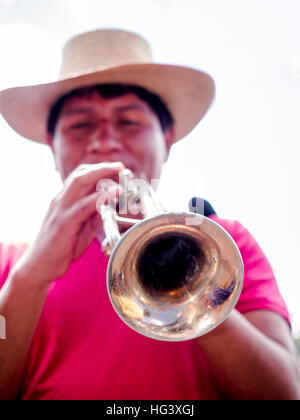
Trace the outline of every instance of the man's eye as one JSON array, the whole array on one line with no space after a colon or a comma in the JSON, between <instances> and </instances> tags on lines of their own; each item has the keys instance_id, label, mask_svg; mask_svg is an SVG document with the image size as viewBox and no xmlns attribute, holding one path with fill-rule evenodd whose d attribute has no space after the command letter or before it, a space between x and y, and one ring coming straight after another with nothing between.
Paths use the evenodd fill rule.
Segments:
<instances>
[{"instance_id":1,"label":"man's eye","mask_svg":"<svg viewBox=\"0 0 300 420\"><path fill-rule=\"evenodd\" d=\"M88 122L84 123L79 123L71 125L70 128L73 130L81 129L90 128L92 127L92 124Z\"/></svg>"},{"instance_id":2,"label":"man's eye","mask_svg":"<svg viewBox=\"0 0 300 420\"><path fill-rule=\"evenodd\" d=\"M119 121L120 126L121 125L128 126L136 126L140 125L139 121L135 120L123 119Z\"/></svg>"}]
</instances>

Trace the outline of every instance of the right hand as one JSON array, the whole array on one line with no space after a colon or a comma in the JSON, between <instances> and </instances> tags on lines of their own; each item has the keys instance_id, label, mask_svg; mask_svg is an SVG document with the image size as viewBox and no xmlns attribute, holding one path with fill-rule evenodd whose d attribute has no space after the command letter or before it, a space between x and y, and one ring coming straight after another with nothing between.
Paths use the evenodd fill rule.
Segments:
<instances>
[{"instance_id":1,"label":"right hand","mask_svg":"<svg viewBox=\"0 0 300 420\"><path fill-rule=\"evenodd\" d=\"M65 181L63 189L54 199L49 208L38 235L36 239L23 256L17 265L17 269L45 284L49 284L66 273L71 263L80 257L88 247L98 231L102 229L102 221L96 207L100 194L96 189L97 183L102 179L117 179L119 173L125 166L121 163L104 163L81 165L72 172ZM116 182L114 187L105 196L110 199L114 199L120 195L120 187Z\"/></svg>"}]
</instances>

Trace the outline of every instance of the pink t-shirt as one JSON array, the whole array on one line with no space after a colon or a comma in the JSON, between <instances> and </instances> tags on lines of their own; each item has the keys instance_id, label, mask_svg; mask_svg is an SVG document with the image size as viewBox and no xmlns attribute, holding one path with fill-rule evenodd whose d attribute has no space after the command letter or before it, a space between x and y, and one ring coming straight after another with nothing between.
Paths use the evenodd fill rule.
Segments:
<instances>
[{"instance_id":1,"label":"pink t-shirt","mask_svg":"<svg viewBox=\"0 0 300 420\"><path fill-rule=\"evenodd\" d=\"M195 340L177 343L156 341L138 334L125 325L114 311L109 300L106 287L106 276L107 258L103 255L99 242L95 239L82 257L72 264L67 274L53 284L50 290L27 357L20 394L21 399L69 400L122 399L142 400L151 399L167 400L172 399L190 400L197 399L218 399L220 396L215 386L209 365L203 352ZM245 277L243 290L236 309L242 313L254 310L265 309L277 312L289 322L289 315L280 293L271 267L262 251L252 236L239 222L219 219L216 215L211 217L229 232L239 247L245 265ZM26 248L22 245L0 245L0 288L6 279L10 269Z\"/></svg>"}]
</instances>

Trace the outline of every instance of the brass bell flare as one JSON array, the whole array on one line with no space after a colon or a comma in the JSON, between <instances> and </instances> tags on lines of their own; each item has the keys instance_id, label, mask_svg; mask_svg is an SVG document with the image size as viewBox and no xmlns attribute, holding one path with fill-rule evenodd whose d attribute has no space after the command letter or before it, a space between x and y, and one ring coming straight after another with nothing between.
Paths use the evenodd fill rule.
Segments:
<instances>
[{"instance_id":1,"label":"brass bell flare","mask_svg":"<svg viewBox=\"0 0 300 420\"><path fill-rule=\"evenodd\" d=\"M163 341L183 341L196 338L211 331L224 321L235 306L242 290L244 273L243 264L240 253L234 241L226 231L212 220L198 214L169 212L156 215L134 224L117 242L111 252L107 272L107 284L110 300L118 315L130 328L147 337Z\"/></svg>"},{"instance_id":2,"label":"brass bell flare","mask_svg":"<svg viewBox=\"0 0 300 420\"><path fill-rule=\"evenodd\" d=\"M103 204L99 210L102 218L105 238L102 244L104 252L109 256L107 272L107 288L112 305L119 316L130 328L147 337L163 341L183 341L196 338L211 331L225 320L237 303L243 286L244 271L242 259L239 250L230 235L220 226L210 219L199 214L184 212L167 212L158 200L155 191L145 178L137 179L131 171L126 169L120 173L120 184L126 192L120 199L122 207L136 209L135 203L141 203L143 220L121 217L119 213L127 215L127 211L118 213L112 204ZM121 236L120 227L124 224L131 227Z\"/></svg>"}]
</instances>

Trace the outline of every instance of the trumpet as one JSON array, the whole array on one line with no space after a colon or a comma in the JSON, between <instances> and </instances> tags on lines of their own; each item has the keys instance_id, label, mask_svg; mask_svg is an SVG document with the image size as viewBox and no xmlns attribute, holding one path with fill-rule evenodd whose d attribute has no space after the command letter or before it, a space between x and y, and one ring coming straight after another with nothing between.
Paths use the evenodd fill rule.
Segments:
<instances>
[{"instance_id":1,"label":"trumpet","mask_svg":"<svg viewBox=\"0 0 300 420\"><path fill-rule=\"evenodd\" d=\"M126 186L126 197L120 196L119 213L111 203L101 205L100 212L102 218L105 238L102 243L103 250L109 257L107 272L107 283L108 295L115 310L125 324L137 332L147 337L162 341L184 341L197 338L211 331L224 321L237 303L243 286L244 270L242 259L239 250L230 235L219 225L203 215L190 212L167 212L160 203L152 186L147 182L143 182L143 188L137 192L136 179L131 171L125 169L120 174L120 184ZM130 202L141 203L143 219L120 217L120 206ZM128 229L122 236L119 227L127 224Z\"/></svg>"}]
</instances>

